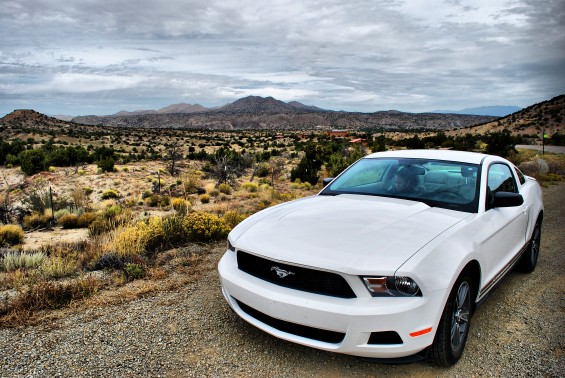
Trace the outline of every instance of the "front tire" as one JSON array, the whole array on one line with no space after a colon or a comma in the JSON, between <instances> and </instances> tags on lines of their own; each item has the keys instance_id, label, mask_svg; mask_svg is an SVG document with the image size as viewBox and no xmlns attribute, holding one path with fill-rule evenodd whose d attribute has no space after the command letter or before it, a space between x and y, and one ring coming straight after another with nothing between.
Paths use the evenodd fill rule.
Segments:
<instances>
[{"instance_id":1,"label":"front tire","mask_svg":"<svg viewBox=\"0 0 565 378\"><path fill-rule=\"evenodd\" d=\"M433 343L430 348L428 358L431 362L441 366L450 366L456 363L462 355L468 336L472 311L473 295L473 286L471 278L466 275L459 278L456 282L450 294L442 315Z\"/></svg>"},{"instance_id":2,"label":"front tire","mask_svg":"<svg viewBox=\"0 0 565 378\"><path fill-rule=\"evenodd\" d=\"M541 240L541 220L538 220L534 228L530 242L526 251L521 258L516 267L517 271L525 273L530 273L534 271L537 264L538 259L540 250Z\"/></svg>"}]
</instances>

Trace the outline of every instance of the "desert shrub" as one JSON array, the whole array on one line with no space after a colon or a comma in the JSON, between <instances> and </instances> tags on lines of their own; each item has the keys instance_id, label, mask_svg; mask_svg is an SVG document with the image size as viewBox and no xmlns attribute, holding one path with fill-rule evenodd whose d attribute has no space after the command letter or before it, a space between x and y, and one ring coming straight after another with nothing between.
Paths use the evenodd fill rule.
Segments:
<instances>
[{"instance_id":1,"label":"desert shrub","mask_svg":"<svg viewBox=\"0 0 565 378\"><path fill-rule=\"evenodd\" d=\"M312 189L312 185L308 182L301 182L298 178L296 181L290 184L291 188L295 189L299 189L308 190Z\"/></svg>"},{"instance_id":2,"label":"desert shrub","mask_svg":"<svg viewBox=\"0 0 565 378\"><path fill-rule=\"evenodd\" d=\"M48 168L48 172L53 173L57 172L56 171L56 168L53 166L49 166Z\"/></svg>"},{"instance_id":3,"label":"desert shrub","mask_svg":"<svg viewBox=\"0 0 565 378\"><path fill-rule=\"evenodd\" d=\"M551 173L547 173L549 174L545 174L539 175L538 179L541 181L556 182L563 180L562 179L562 178L559 174Z\"/></svg>"},{"instance_id":4,"label":"desert shrub","mask_svg":"<svg viewBox=\"0 0 565 378\"><path fill-rule=\"evenodd\" d=\"M122 256L115 253L107 253L98 257L92 266L92 270L101 270L105 269L116 270L121 270L124 266L124 262Z\"/></svg>"},{"instance_id":5,"label":"desert shrub","mask_svg":"<svg viewBox=\"0 0 565 378\"><path fill-rule=\"evenodd\" d=\"M199 199L201 203L206 204L210 202L210 196L208 194L204 193L199 196Z\"/></svg>"},{"instance_id":6,"label":"desert shrub","mask_svg":"<svg viewBox=\"0 0 565 378\"><path fill-rule=\"evenodd\" d=\"M53 256L49 258L44 260L40 267L40 270L43 275L50 278L60 278L72 276L76 273L78 266L76 261L70 258L65 258L61 256Z\"/></svg>"},{"instance_id":7,"label":"desert shrub","mask_svg":"<svg viewBox=\"0 0 565 378\"><path fill-rule=\"evenodd\" d=\"M230 210L231 211L226 211L224 215L223 214L223 219L230 229L232 229L238 224L246 218L246 215L240 213L236 211Z\"/></svg>"},{"instance_id":8,"label":"desert shrub","mask_svg":"<svg viewBox=\"0 0 565 378\"><path fill-rule=\"evenodd\" d=\"M52 281L38 282L28 287L22 287L18 292L8 311L30 311L30 312L48 309L55 309L64 307L74 301L88 297L95 293L98 289L100 283L93 277L89 276L87 277L65 282L56 282Z\"/></svg>"},{"instance_id":9,"label":"desert shrub","mask_svg":"<svg viewBox=\"0 0 565 378\"><path fill-rule=\"evenodd\" d=\"M98 214L94 212L86 212L78 216L77 224L78 228L86 228L90 226L98 217Z\"/></svg>"},{"instance_id":10,"label":"desert shrub","mask_svg":"<svg viewBox=\"0 0 565 378\"><path fill-rule=\"evenodd\" d=\"M258 165L256 172L256 176L261 177L265 177L269 176L270 173L268 164L264 163L262 163Z\"/></svg>"},{"instance_id":11,"label":"desert shrub","mask_svg":"<svg viewBox=\"0 0 565 378\"><path fill-rule=\"evenodd\" d=\"M127 263L124 268L124 272L127 278L131 281L137 279L141 279L145 277L145 270L143 266L139 264L131 263Z\"/></svg>"},{"instance_id":12,"label":"desert shrub","mask_svg":"<svg viewBox=\"0 0 565 378\"><path fill-rule=\"evenodd\" d=\"M224 219L218 217L212 214L201 212L194 212L189 214L185 218L185 225L187 234L190 239L194 241L208 241L217 240L226 237L230 229L230 228Z\"/></svg>"},{"instance_id":13,"label":"desert shrub","mask_svg":"<svg viewBox=\"0 0 565 378\"><path fill-rule=\"evenodd\" d=\"M76 214L70 214L70 213L62 216L57 220L58 224L62 226L63 229L71 229L78 228L78 222L79 216Z\"/></svg>"},{"instance_id":14,"label":"desert shrub","mask_svg":"<svg viewBox=\"0 0 565 378\"><path fill-rule=\"evenodd\" d=\"M42 253L31 253L21 252L23 253L15 252L8 252L3 256L2 261L2 265L5 271L13 271L19 269L33 269L39 267L43 261L46 256Z\"/></svg>"},{"instance_id":15,"label":"desert shrub","mask_svg":"<svg viewBox=\"0 0 565 378\"><path fill-rule=\"evenodd\" d=\"M122 168L123 172L129 172L129 168L126 166Z\"/></svg>"},{"instance_id":16,"label":"desert shrub","mask_svg":"<svg viewBox=\"0 0 565 378\"><path fill-rule=\"evenodd\" d=\"M217 197L220 193L221 192L217 189L212 189L209 193L209 195L213 197Z\"/></svg>"},{"instance_id":17,"label":"desert shrub","mask_svg":"<svg viewBox=\"0 0 565 378\"><path fill-rule=\"evenodd\" d=\"M104 212L104 217L107 219L111 219L115 218L119 215L122 214L123 209L122 209L121 205L117 204L114 204L106 209Z\"/></svg>"},{"instance_id":18,"label":"desert shrub","mask_svg":"<svg viewBox=\"0 0 565 378\"><path fill-rule=\"evenodd\" d=\"M256 192L257 192L259 187L257 183L251 182L246 182L241 185L241 188L251 193Z\"/></svg>"},{"instance_id":19,"label":"desert shrub","mask_svg":"<svg viewBox=\"0 0 565 378\"><path fill-rule=\"evenodd\" d=\"M144 254L149 240L152 235L159 235L162 228L154 221L152 221L153 217L148 220L152 223L151 228L148 223L141 221L133 225L125 226L116 229L113 235L112 242L112 249L115 250L118 255L125 256Z\"/></svg>"},{"instance_id":20,"label":"desert shrub","mask_svg":"<svg viewBox=\"0 0 565 378\"><path fill-rule=\"evenodd\" d=\"M52 220L52 218L50 215L37 213L31 213L33 214L23 217L23 225L25 229L35 229L49 227Z\"/></svg>"},{"instance_id":21,"label":"desert shrub","mask_svg":"<svg viewBox=\"0 0 565 378\"><path fill-rule=\"evenodd\" d=\"M232 188L229 184L225 183L223 183L218 186L218 189L221 194L222 193L229 195L232 193Z\"/></svg>"},{"instance_id":22,"label":"desert shrub","mask_svg":"<svg viewBox=\"0 0 565 378\"><path fill-rule=\"evenodd\" d=\"M7 225L0 225L0 246L6 245L9 246L15 245L23 243L24 239L24 232L20 226L16 225L9 224Z\"/></svg>"},{"instance_id":23,"label":"desert shrub","mask_svg":"<svg viewBox=\"0 0 565 378\"><path fill-rule=\"evenodd\" d=\"M173 198L171 201L172 206L175 211L180 214L184 214L188 213L191 209L191 205L190 202L182 198Z\"/></svg>"},{"instance_id":24,"label":"desert shrub","mask_svg":"<svg viewBox=\"0 0 565 378\"><path fill-rule=\"evenodd\" d=\"M114 168L115 160L111 157L106 157L97 162L98 169L102 172L114 172Z\"/></svg>"},{"instance_id":25,"label":"desert shrub","mask_svg":"<svg viewBox=\"0 0 565 378\"><path fill-rule=\"evenodd\" d=\"M109 232L119 227L126 224L130 221L132 216L131 213L122 213L120 208L120 213L114 213L113 211L109 213L104 213L104 216L96 219L88 226L89 232L89 237L95 237Z\"/></svg>"},{"instance_id":26,"label":"desert shrub","mask_svg":"<svg viewBox=\"0 0 565 378\"><path fill-rule=\"evenodd\" d=\"M83 190L86 195L90 195L93 191L94 190L90 187L84 187Z\"/></svg>"},{"instance_id":27,"label":"desert shrub","mask_svg":"<svg viewBox=\"0 0 565 378\"><path fill-rule=\"evenodd\" d=\"M70 213L69 209L61 209L56 211L55 210L54 216L56 220L57 220L64 215L65 215Z\"/></svg>"},{"instance_id":28,"label":"desert shrub","mask_svg":"<svg viewBox=\"0 0 565 378\"><path fill-rule=\"evenodd\" d=\"M202 186L201 178L201 174L197 172L193 172L185 174L181 178L183 191L187 194L196 193L198 189Z\"/></svg>"},{"instance_id":29,"label":"desert shrub","mask_svg":"<svg viewBox=\"0 0 565 378\"><path fill-rule=\"evenodd\" d=\"M119 197L119 195L117 191L110 189L105 191L104 191L101 197L103 200L108 199L114 199Z\"/></svg>"}]
</instances>

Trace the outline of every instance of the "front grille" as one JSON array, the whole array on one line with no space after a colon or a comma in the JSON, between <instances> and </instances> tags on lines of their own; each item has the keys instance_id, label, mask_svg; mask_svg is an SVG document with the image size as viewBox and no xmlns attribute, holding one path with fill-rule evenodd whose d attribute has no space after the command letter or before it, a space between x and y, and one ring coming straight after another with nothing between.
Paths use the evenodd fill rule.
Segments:
<instances>
[{"instance_id":1,"label":"front grille","mask_svg":"<svg viewBox=\"0 0 565 378\"><path fill-rule=\"evenodd\" d=\"M337 344L343 341L345 334L337 332L319 329L289 322L274 318L250 307L234 298L241 310L250 316L280 331L299 336L311 339L329 343Z\"/></svg>"},{"instance_id":2,"label":"front grille","mask_svg":"<svg viewBox=\"0 0 565 378\"><path fill-rule=\"evenodd\" d=\"M355 294L344 278L338 274L306 268L276 262L244 252L238 250L237 255L238 265L239 269L249 274L274 284L298 290L319 294L343 298L356 298ZM281 277L284 273L288 273L288 275Z\"/></svg>"}]
</instances>

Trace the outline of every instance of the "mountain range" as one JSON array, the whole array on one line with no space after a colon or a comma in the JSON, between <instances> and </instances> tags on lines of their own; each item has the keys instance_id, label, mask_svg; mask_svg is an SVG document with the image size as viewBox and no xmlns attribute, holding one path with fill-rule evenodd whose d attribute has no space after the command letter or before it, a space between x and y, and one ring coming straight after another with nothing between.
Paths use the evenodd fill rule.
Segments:
<instances>
[{"instance_id":1,"label":"mountain range","mask_svg":"<svg viewBox=\"0 0 565 378\"><path fill-rule=\"evenodd\" d=\"M460 135L469 134L481 134L506 129L515 134L532 135L539 135L542 131L550 135L557 133L565 134L565 95L561 95L548 100L535 104L504 117L480 116L453 114L422 113L418 114L389 111L370 113L353 113L318 110L303 104L286 103L270 98L253 97L241 99L222 108L194 113L166 113L79 117L75 117L74 121L65 121L30 110L22 109L16 110L0 119L0 135L5 131L11 130L17 134L27 129L70 132L80 127L88 127L92 130L102 130L106 127L171 128L234 130L241 129L342 129L376 131L415 131L423 129L446 130L450 133Z\"/></svg>"},{"instance_id":2,"label":"mountain range","mask_svg":"<svg viewBox=\"0 0 565 378\"><path fill-rule=\"evenodd\" d=\"M465 127L493 120L497 117L459 114L423 113L408 113L396 111L383 111L371 113L363 113L339 111L330 111L296 102L287 103L270 97L248 96L218 108L208 109L198 105L178 104L174 106L178 111L174 112L168 107L157 111L123 112L107 116L81 116L73 118L73 122L90 125L120 127L151 128L222 129L226 130L249 129L326 129L344 128L351 129L413 130L422 129L447 129Z\"/></svg>"}]
</instances>

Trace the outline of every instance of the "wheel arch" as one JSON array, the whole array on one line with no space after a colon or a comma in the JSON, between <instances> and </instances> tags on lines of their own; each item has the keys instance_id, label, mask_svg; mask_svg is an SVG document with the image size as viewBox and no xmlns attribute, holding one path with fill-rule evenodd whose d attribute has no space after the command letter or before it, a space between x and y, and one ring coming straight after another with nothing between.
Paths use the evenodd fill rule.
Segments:
<instances>
[{"instance_id":1,"label":"wheel arch","mask_svg":"<svg viewBox=\"0 0 565 378\"><path fill-rule=\"evenodd\" d=\"M476 301L479 292L481 279L481 268L479 262L476 260L470 260L462 270L458 277L468 274L472 281L472 296L473 296L472 300L473 312L477 305Z\"/></svg>"}]
</instances>

